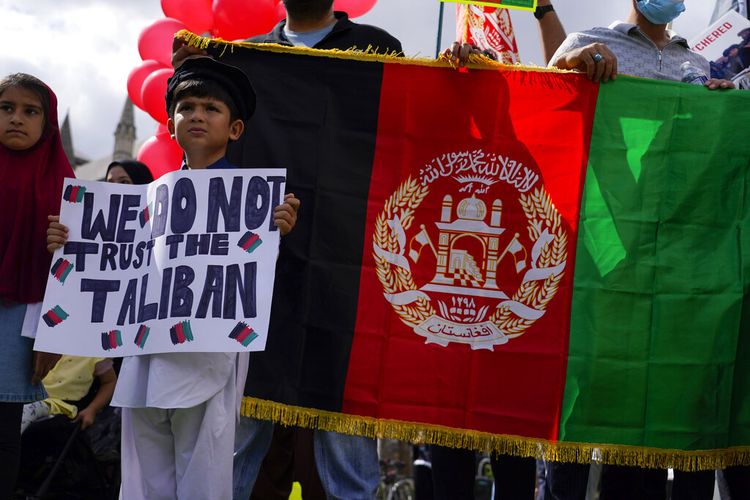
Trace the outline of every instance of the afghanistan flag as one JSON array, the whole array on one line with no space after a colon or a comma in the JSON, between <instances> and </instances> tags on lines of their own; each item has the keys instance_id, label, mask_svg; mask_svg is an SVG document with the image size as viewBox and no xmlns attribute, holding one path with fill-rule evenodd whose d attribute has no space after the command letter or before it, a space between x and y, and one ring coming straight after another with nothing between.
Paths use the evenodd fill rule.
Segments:
<instances>
[{"instance_id":1,"label":"afghanistan flag","mask_svg":"<svg viewBox=\"0 0 750 500\"><path fill-rule=\"evenodd\" d=\"M587 463L596 447L605 463L700 469L750 463L750 198L748 194L750 94L738 91L712 92L697 86L624 77L599 87L578 74L493 65L458 72L446 63L266 46L248 46L210 42L218 57L245 70L256 88L258 107L241 142L231 149L230 160L243 166L288 168L288 189L303 201L296 229L282 240L267 349L252 358L242 415L323 429Z\"/></svg>"}]
</instances>

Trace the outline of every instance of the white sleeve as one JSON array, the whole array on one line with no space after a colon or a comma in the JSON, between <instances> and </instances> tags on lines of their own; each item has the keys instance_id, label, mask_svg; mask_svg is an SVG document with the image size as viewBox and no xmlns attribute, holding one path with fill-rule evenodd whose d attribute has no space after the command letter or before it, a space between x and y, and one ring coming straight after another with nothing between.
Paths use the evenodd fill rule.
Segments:
<instances>
[{"instance_id":1,"label":"white sleeve","mask_svg":"<svg viewBox=\"0 0 750 500\"><path fill-rule=\"evenodd\" d=\"M22 327L21 334L24 337L35 339L42 308L42 302L30 304L27 305Z\"/></svg>"}]
</instances>

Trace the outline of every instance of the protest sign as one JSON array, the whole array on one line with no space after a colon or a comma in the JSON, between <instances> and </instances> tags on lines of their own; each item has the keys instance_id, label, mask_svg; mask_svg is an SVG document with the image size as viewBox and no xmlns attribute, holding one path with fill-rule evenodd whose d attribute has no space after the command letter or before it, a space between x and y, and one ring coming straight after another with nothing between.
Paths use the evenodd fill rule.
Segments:
<instances>
[{"instance_id":1,"label":"protest sign","mask_svg":"<svg viewBox=\"0 0 750 500\"><path fill-rule=\"evenodd\" d=\"M735 11L730 11L713 24L705 31L690 41L690 47L709 61L711 65L711 77L715 78L730 79L750 66L750 20Z\"/></svg>"},{"instance_id":2,"label":"protest sign","mask_svg":"<svg viewBox=\"0 0 750 500\"><path fill-rule=\"evenodd\" d=\"M127 185L66 179L60 217L69 230L68 241L53 257L35 346L35 350L85 356L121 356L168 352L234 352L263 350L266 342L279 240L278 228L273 224L273 208L282 202L286 178L284 169L174 171L147 185Z\"/></svg>"}]
</instances>

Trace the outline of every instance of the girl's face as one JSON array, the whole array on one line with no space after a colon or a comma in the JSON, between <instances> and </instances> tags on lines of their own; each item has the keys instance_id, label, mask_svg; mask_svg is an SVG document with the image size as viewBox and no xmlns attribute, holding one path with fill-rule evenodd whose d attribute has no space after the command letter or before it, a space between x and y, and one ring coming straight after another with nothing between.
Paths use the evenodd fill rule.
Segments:
<instances>
[{"instance_id":1,"label":"girl's face","mask_svg":"<svg viewBox=\"0 0 750 500\"><path fill-rule=\"evenodd\" d=\"M124 184L134 184L131 178L125 170L125 169L120 166L114 166L109 169L106 178L106 182Z\"/></svg>"},{"instance_id":2,"label":"girl's face","mask_svg":"<svg viewBox=\"0 0 750 500\"><path fill-rule=\"evenodd\" d=\"M0 144L12 150L19 151L29 149L38 142L44 132L45 119L41 102L37 94L30 90L18 86L14 86L6 89L0 96Z\"/></svg>"}]
</instances>

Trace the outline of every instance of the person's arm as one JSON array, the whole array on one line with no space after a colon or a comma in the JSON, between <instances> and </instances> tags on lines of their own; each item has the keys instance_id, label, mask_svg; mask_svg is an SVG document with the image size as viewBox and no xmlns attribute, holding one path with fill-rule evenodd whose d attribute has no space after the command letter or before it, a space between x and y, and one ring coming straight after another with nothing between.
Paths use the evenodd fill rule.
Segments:
<instances>
[{"instance_id":1,"label":"person's arm","mask_svg":"<svg viewBox=\"0 0 750 500\"><path fill-rule=\"evenodd\" d=\"M39 351L34 351L33 354L31 380L32 384L39 384L55 366L61 357L61 354L43 352Z\"/></svg>"},{"instance_id":2,"label":"person's arm","mask_svg":"<svg viewBox=\"0 0 750 500\"><path fill-rule=\"evenodd\" d=\"M539 0L535 16L538 19L544 55L546 65L566 38L566 33L562 24L555 10L551 8L552 6L551 0Z\"/></svg>"},{"instance_id":3,"label":"person's arm","mask_svg":"<svg viewBox=\"0 0 750 500\"><path fill-rule=\"evenodd\" d=\"M111 400L114 393L117 378L114 369L110 368L109 370L98 376L100 382L100 386L95 396L89 405L85 408L79 411L75 421L81 421L81 430L85 429L93 424L96 418L97 413L101 411Z\"/></svg>"}]
</instances>

